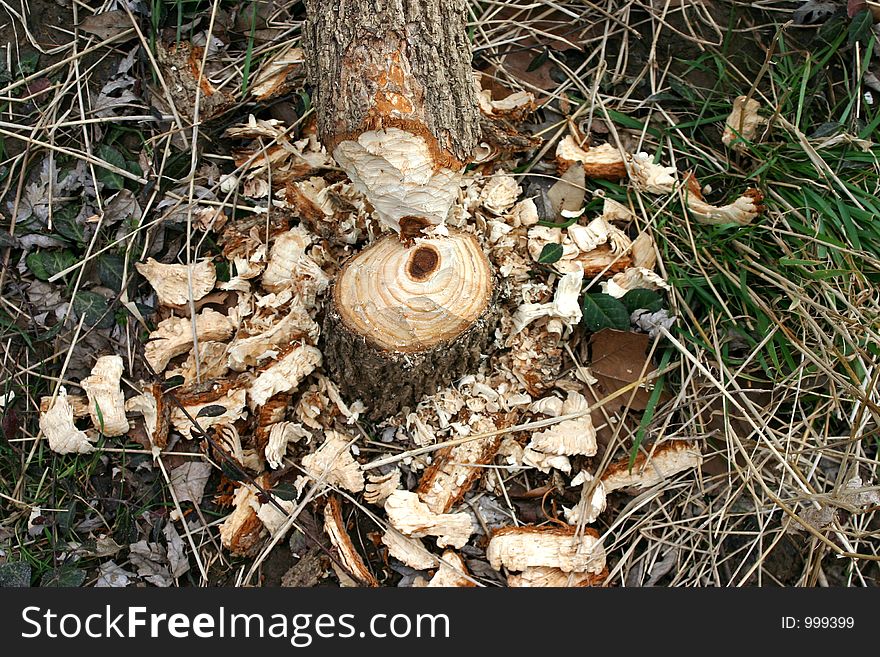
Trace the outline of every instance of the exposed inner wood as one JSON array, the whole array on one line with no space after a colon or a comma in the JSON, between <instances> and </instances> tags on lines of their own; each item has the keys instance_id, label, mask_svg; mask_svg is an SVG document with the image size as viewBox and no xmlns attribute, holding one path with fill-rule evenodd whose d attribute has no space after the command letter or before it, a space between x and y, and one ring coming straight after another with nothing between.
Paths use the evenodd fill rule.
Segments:
<instances>
[{"instance_id":1,"label":"exposed inner wood","mask_svg":"<svg viewBox=\"0 0 880 657\"><path fill-rule=\"evenodd\" d=\"M386 237L351 259L341 271L334 289L335 306L345 326L352 332L361 336L375 348L391 352L417 353L453 339L469 327L482 315L490 301L493 289L491 266L476 240L470 234L454 233L447 237L417 240L415 246L409 248L393 236Z\"/></svg>"}]
</instances>

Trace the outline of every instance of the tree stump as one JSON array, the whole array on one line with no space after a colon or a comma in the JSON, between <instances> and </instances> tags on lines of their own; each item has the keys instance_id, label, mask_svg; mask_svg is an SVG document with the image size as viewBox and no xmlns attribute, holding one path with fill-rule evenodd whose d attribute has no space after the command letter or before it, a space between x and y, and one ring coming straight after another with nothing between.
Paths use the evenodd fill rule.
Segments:
<instances>
[{"instance_id":1,"label":"tree stump","mask_svg":"<svg viewBox=\"0 0 880 657\"><path fill-rule=\"evenodd\" d=\"M465 233L453 233L448 237L430 239L420 238L409 248L395 236L383 238L348 261L338 277L324 324L325 364L342 390L352 399L360 399L368 406L370 419L378 420L395 413L405 406L413 407L423 395L432 393L475 366L491 341L496 318L492 268L474 237Z\"/></svg>"},{"instance_id":2,"label":"tree stump","mask_svg":"<svg viewBox=\"0 0 880 657\"><path fill-rule=\"evenodd\" d=\"M494 313L492 268L474 237L461 233L425 238L425 229L443 223L459 193L462 168L470 160L480 132L467 29L465 0L350 0L340 3L306 0L308 16L303 32L321 140L383 222L398 234L381 240L353 257L338 275L325 323L325 362L338 384L352 398L361 398L370 409L370 418L378 419L394 413L474 367L491 336Z\"/></svg>"}]
</instances>

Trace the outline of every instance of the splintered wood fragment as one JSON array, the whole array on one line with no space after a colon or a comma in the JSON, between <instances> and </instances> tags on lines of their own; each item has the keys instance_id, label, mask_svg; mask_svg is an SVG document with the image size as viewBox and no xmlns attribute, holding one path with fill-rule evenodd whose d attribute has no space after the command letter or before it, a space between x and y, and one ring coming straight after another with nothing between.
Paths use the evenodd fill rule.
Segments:
<instances>
[{"instance_id":1,"label":"splintered wood fragment","mask_svg":"<svg viewBox=\"0 0 880 657\"><path fill-rule=\"evenodd\" d=\"M74 419L79 419L90 416L89 401L87 395L77 395L65 394L66 403L70 406ZM57 398L50 396L43 396L40 400L40 412L44 413L48 412Z\"/></svg>"},{"instance_id":2,"label":"splintered wood fragment","mask_svg":"<svg viewBox=\"0 0 880 657\"><path fill-rule=\"evenodd\" d=\"M124 369L122 357L115 355L100 357L93 368L90 376L81 382L81 386L86 392L89 402L89 410L91 415L93 426L106 436L118 436L126 434L130 428L125 413L125 400L120 385L121 377Z\"/></svg>"},{"instance_id":3,"label":"splintered wood fragment","mask_svg":"<svg viewBox=\"0 0 880 657\"><path fill-rule=\"evenodd\" d=\"M465 25L467 12L464 0L410 0L379 4L362 0L338 4L307 0L308 19L303 28L304 45L311 55L307 61L321 140L385 222L399 232L405 217L416 217L430 225L442 223L458 193L461 170L471 156L480 134L476 93L472 80L470 46Z\"/></svg>"},{"instance_id":4,"label":"splintered wood fragment","mask_svg":"<svg viewBox=\"0 0 880 657\"><path fill-rule=\"evenodd\" d=\"M206 385L177 390L174 393L180 406L174 404L171 409L170 418L172 426L186 438L192 438L195 428L190 418L195 419L202 431L213 426L229 425L246 416L246 390L237 386L237 381L223 380Z\"/></svg>"},{"instance_id":5,"label":"splintered wood fragment","mask_svg":"<svg viewBox=\"0 0 880 657\"><path fill-rule=\"evenodd\" d=\"M433 513L445 514L462 499L465 494L482 475L485 469L479 466L492 462L503 438L499 435L480 439L445 448L436 453L432 465L426 469L419 483L417 494ZM477 428L476 432L489 431L497 428L492 422L486 426Z\"/></svg>"},{"instance_id":6,"label":"splintered wood fragment","mask_svg":"<svg viewBox=\"0 0 880 657\"><path fill-rule=\"evenodd\" d=\"M527 568L520 573L512 573L508 576L507 581L509 587L544 587L553 588L602 586L608 574L606 569L597 574L592 572L565 572L558 568L540 566Z\"/></svg>"},{"instance_id":7,"label":"splintered wood fragment","mask_svg":"<svg viewBox=\"0 0 880 657\"><path fill-rule=\"evenodd\" d=\"M438 557L426 549L420 539L407 537L391 527L382 536L382 542L388 549L388 555L417 570L426 570L434 567L438 562Z\"/></svg>"},{"instance_id":8,"label":"splintered wood fragment","mask_svg":"<svg viewBox=\"0 0 880 657\"><path fill-rule=\"evenodd\" d=\"M755 188L749 188L738 198L726 205L720 206L714 206L704 201L699 183L693 174L688 174L685 179L685 185L687 190L686 201L689 212L699 223L711 225L727 224L734 223L743 226L751 224L754 219L764 212L765 208L762 204L763 200L763 194Z\"/></svg>"},{"instance_id":9,"label":"splintered wood fragment","mask_svg":"<svg viewBox=\"0 0 880 657\"><path fill-rule=\"evenodd\" d=\"M699 446L692 442L680 441L668 441L649 449L650 458L640 451L636 458L630 471L629 457L621 458L611 463L600 477L607 493L621 489L639 490L651 487L680 472L699 467L703 459Z\"/></svg>"},{"instance_id":10,"label":"splintered wood fragment","mask_svg":"<svg viewBox=\"0 0 880 657\"><path fill-rule=\"evenodd\" d=\"M51 450L59 454L80 453L90 453L94 451L94 443L97 437L91 437L74 425L74 417L73 410L67 399L66 389L61 385L54 402L48 410L40 413L39 424L40 430L47 439Z\"/></svg>"},{"instance_id":11,"label":"splintered wood fragment","mask_svg":"<svg viewBox=\"0 0 880 657\"><path fill-rule=\"evenodd\" d=\"M606 566L605 552L597 532L589 528L584 529L582 536L576 536L576 527L542 526L504 527L494 533L487 548L486 556L493 568L499 571L503 565L507 570L520 571L535 567L553 567L565 572L585 572L599 574Z\"/></svg>"},{"instance_id":12,"label":"splintered wood fragment","mask_svg":"<svg viewBox=\"0 0 880 657\"><path fill-rule=\"evenodd\" d=\"M252 556L258 550L262 538L266 535L267 531L263 523L257 515L260 505L256 492L248 485L242 485L236 489L233 501L233 511L226 518L220 526L221 544L233 554L240 556Z\"/></svg>"},{"instance_id":13,"label":"splintered wood fragment","mask_svg":"<svg viewBox=\"0 0 880 657\"><path fill-rule=\"evenodd\" d=\"M739 96L734 100L731 112L725 122L725 127L722 137L722 144L738 151L747 151L746 142L754 141L759 127L767 121L758 113L761 107L760 102L747 96Z\"/></svg>"},{"instance_id":14,"label":"splintered wood fragment","mask_svg":"<svg viewBox=\"0 0 880 657\"><path fill-rule=\"evenodd\" d=\"M364 488L364 476L359 465L354 459L350 451L351 438L337 431L329 430L325 432L325 441L316 452L302 458L302 468L315 480L321 480L330 485L337 486L353 492L361 492Z\"/></svg>"},{"instance_id":15,"label":"splintered wood fragment","mask_svg":"<svg viewBox=\"0 0 880 657\"><path fill-rule=\"evenodd\" d=\"M631 155L630 160L631 179L635 188L639 191L657 194L668 194L674 191L677 184L677 169L673 167L667 167L654 163L647 153L642 152Z\"/></svg>"},{"instance_id":16,"label":"splintered wood fragment","mask_svg":"<svg viewBox=\"0 0 880 657\"><path fill-rule=\"evenodd\" d=\"M152 383L140 394L126 400L125 407L127 411L141 414L144 420L144 427L155 457L166 447L169 428L171 406L167 404L160 383Z\"/></svg>"},{"instance_id":17,"label":"splintered wood fragment","mask_svg":"<svg viewBox=\"0 0 880 657\"><path fill-rule=\"evenodd\" d=\"M447 550L443 552L439 568L426 586L430 588L476 587L476 583L470 577L465 563L462 557L452 550Z\"/></svg>"},{"instance_id":18,"label":"splintered wood fragment","mask_svg":"<svg viewBox=\"0 0 880 657\"><path fill-rule=\"evenodd\" d=\"M604 144L594 147L580 148L571 135L565 137L558 143L556 151L556 158L558 170L562 174L574 163L581 163L584 168L584 173L587 178L617 181L627 177L627 170L624 157L618 149L609 144Z\"/></svg>"},{"instance_id":19,"label":"splintered wood fragment","mask_svg":"<svg viewBox=\"0 0 880 657\"><path fill-rule=\"evenodd\" d=\"M451 546L458 549L465 545L474 531L472 519L467 513L445 514L437 514L431 511L426 504L420 501L416 493L398 489L385 500L385 509L389 523L406 536L418 538L435 535L438 547Z\"/></svg>"},{"instance_id":20,"label":"splintered wood fragment","mask_svg":"<svg viewBox=\"0 0 880 657\"><path fill-rule=\"evenodd\" d=\"M322 363L322 353L315 347L302 343L290 345L277 360L259 370L248 391L249 400L252 408L259 407L275 395L282 392L290 392L296 389L305 377Z\"/></svg>"},{"instance_id":21,"label":"splintered wood fragment","mask_svg":"<svg viewBox=\"0 0 880 657\"><path fill-rule=\"evenodd\" d=\"M400 485L400 469L396 467L386 474L376 473L371 473L367 474L367 480L365 487L364 498L366 502L379 506L383 506L385 501Z\"/></svg>"},{"instance_id":22,"label":"splintered wood fragment","mask_svg":"<svg viewBox=\"0 0 880 657\"><path fill-rule=\"evenodd\" d=\"M213 290L216 283L216 272L213 263L208 259L203 259L189 265L183 264L166 264L160 263L149 257L146 263L135 263L136 270L146 278L157 294L158 301L162 305L182 306L189 303L190 299L197 301Z\"/></svg>"},{"instance_id":23,"label":"splintered wood fragment","mask_svg":"<svg viewBox=\"0 0 880 657\"><path fill-rule=\"evenodd\" d=\"M405 406L413 408L424 394L432 394L476 365L491 339L498 312L493 298L493 276L491 265L471 234L450 232L450 236L427 239L418 238L410 248L393 236L382 239L350 260L339 273L325 321L324 334L327 338L324 354L329 371L349 398L362 400L369 410L369 418L378 420L393 414Z\"/></svg>"},{"instance_id":24,"label":"splintered wood fragment","mask_svg":"<svg viewBox=\"0 0 880 657\"><path fill-rule=\"evenodd\" d=\"M259 100L264 101L281 95L290 90L294 83L290 80L304 65L305 56L302 48L289 46L277 55L269 59L260 68L249 90L251 94Z\"/></svg>"},{"instance_id":25,"label":"splintered wood fragment","mask_svg":"<svg viewBox=\"0 0 880 657\"><path fill-rule=\"evenodd\" d=\"M378 582L366 565L355 547L346 529L342 516L341 502L337 496L330 496L324 509L324 529L337 551L339 557L347 572L361 585L372 587L378 586Z\"/></svg>"},{"instance_id":26,"label":"splintered wood fragment","mask_svg":"<svg viewBox=\"0 0 880 657\"><path fill-rule=\"evenodd\" d=\"M171 359L190 350L193 343L193 331L190 319L182 317L171 317L160 322L156 330L150 334L149 342L144 346L144 356L151 368L157 373L163 372ZM227 316L211 309L205 309L196 316L195 326L199 341L224 341L230 338L234 329L231 321Z\"/></svg>"}]
</instances>

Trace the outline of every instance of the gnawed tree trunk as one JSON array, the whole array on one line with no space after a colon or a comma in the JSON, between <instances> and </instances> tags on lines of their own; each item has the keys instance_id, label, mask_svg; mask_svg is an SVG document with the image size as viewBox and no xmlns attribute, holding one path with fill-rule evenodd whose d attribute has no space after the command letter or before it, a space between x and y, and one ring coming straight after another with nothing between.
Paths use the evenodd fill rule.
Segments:
<instances>
[{"instance_id":1,"label":"gnawed tree trunk","mask_svg":"<svg viewBox=\"0 0 880 657\"><path fill-rule=\"evenodd\" d=\"M368 405L371 419L383 419L473 368L490 341L495 317L493 270L474 237L461 233L425 237L424 229L443 223L458 194L462 168L470 160L480 129L465 23L466 11L464 0L353 0L340 2L306 1L309 19L303 27L321 141L376 210L377 216L399 234L381 240L352 258L338 275L325 323L325 363L344 392Z\"/></svg>"},{"instance_id":2,"label":"gnawed tree trunk","mask_svg":"<svg viewBox=\"0 0 880 657\"><path fill-rule=\"evenodd\" d=\"M441 224L457 194L461 168L469 161L480 132L469 45L465 27L466 8L464 0L346 0L339 2L307 0L308 20L303 29L318 120L319 136L327 149L376 208L382 220L407 234L427 222Z\"/></svg>"}]
</instances>

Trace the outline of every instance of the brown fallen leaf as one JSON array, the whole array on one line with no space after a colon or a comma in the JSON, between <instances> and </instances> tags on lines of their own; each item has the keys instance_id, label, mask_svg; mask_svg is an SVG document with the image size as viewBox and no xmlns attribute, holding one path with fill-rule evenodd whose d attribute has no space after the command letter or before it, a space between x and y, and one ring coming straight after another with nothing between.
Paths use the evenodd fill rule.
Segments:
<instances>
[{"instance_id":1,"label":"brown fallen leaf","mask_svg":"<svg viewBox=\"0 0 880 657\"><path fill-rule=\"evenodd\" d=\"M637 380L655 368L650 362L646 364L649 339L647 334L622 331L610 329L603 329L593 335L591 342L592 351L591 370L601 386L606 396L614 393ZM642 412L646 408L651 392L641 385L632 391L625 393L605 405L609 412L618 411L625 407Z\"/></svg>"},{"instance_id":2,"label":"brown fallen leaf","mask_svg":"<svg viewBox=\"0 0 880 657\"><path fill-rule=\"evenodd\" d=\"M114 10L89 16L80 22L77 27L82 31L96 36L100 39L105 40L121 35L127 31L131 31L131 37L135 36L131 20L125 10Z\"/></svg>"}]
</instances>

